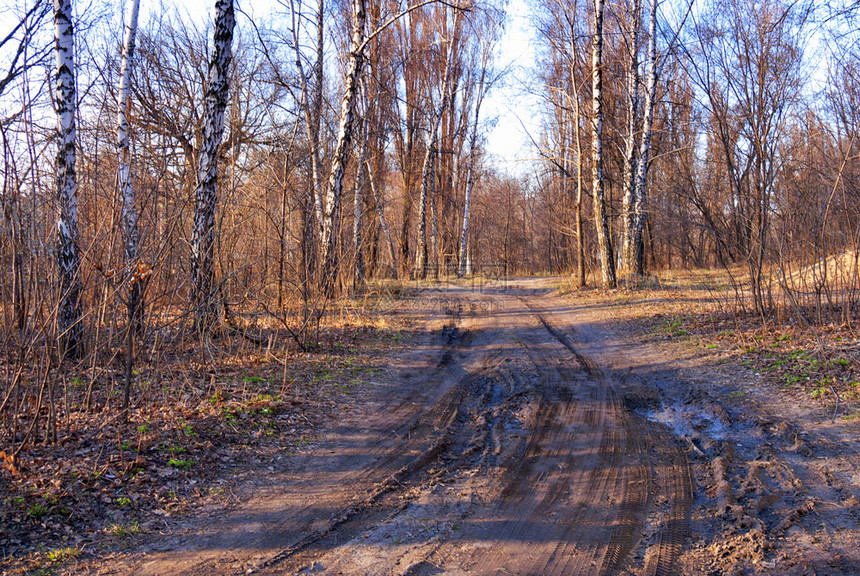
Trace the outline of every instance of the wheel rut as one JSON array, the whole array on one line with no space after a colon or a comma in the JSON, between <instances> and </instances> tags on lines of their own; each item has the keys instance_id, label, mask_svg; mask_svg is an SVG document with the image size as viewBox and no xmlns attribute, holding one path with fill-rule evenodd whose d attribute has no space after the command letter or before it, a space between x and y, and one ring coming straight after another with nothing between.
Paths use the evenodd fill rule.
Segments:
<instances>
[{"instance_id":1,"label":"wheel rut","mask_svg":"<svg viewBox=\"0 0 860 576\"><path fill-rule=\"evenodd\" d=\"M553 309L553 298L495 288L478 292L447 287L445 297L460 309L492 312L438 317L440 327L413 355L396 361L402 367L374 392L367 411L332 428L285 484L280 497L263 527L266 532L210 543L205 554L173 570L148 573L206 574L215 571L226 574L519 574L524 575L677 574L676 561L683 548L692 496L690 474L685 455L667 431L629 411L618 398L616 387L625 385L578 349L576 333ZM259 538L254 559L229 563L223 557L252 542ZM474 305L477 298L489 305Z\"/></svg>"}]
</instances>

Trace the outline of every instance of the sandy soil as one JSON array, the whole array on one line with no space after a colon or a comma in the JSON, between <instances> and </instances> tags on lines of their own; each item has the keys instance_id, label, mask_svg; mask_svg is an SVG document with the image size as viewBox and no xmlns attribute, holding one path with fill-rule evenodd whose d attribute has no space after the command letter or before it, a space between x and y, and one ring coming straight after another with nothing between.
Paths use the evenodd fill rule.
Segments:
<instances>
[{"instance_id":1,"label":"sandy soil","mask_svg":"<svg viewBox=\"0 0 860 576\"><path fill-rule=\"evenodd\" d=\"M553 296L548 282L532 280L478 288L447 286L425 291L402 304L422 311L426 322L411 351L392 357L390 367L357 395L316 439L299 452L260 464L258 477L238 488L242 504L171 523L162 534L145 536L130 550L66 566L70 572L101 574L395 574L399 575L464 574L854 574L860 571L859 474L856 421L833 424L817 410L785 403L750 372L735 365L712 366L672 345L641 341L626 324L624 306L599 306L574 297Z\"/></svg>"}]
</instances>

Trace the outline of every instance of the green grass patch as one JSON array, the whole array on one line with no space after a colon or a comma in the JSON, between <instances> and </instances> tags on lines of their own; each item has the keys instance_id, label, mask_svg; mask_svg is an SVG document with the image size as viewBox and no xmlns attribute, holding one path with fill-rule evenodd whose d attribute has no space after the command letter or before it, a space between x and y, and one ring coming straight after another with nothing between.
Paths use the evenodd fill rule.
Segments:
<instances>
[{"instance_id":1,"label":"green grass patch","mask_svg":"<svg viewBox=\"0 0 860 576\"><path fill-rule=\"evenodd\" d=\"M74 547L65 547L67 548L62 548L51 550L46 553L47 558L53 562L62 562L77 557L81 553L81 549Z\"/></svg>"},{"instance_id":2,"label":"green grass patch","mask_svg":"<svg viewBox=\"0 0 860 576\"><path fill-rule=\"evenodd\" d=\"M193 467L194 461L190 459L184 459L170 458L167 463L170 466L188 471Z\"/></svg>"}]
</instances>

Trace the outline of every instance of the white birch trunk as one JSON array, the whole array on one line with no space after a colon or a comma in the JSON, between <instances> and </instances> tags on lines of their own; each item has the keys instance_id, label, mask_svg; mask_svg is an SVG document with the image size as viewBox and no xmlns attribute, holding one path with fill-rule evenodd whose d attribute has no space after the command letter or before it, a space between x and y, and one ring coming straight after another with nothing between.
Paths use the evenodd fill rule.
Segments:
<instances>
[{"instance_id":1,"label":"white birch trunk","mask_svg":"<svg viewBox=\"0 0 860 576\"><path fill-rule=\"evenodd\" d=\"M80 261L77 220L76 141L76 96L73 18L71 0L54 0L54 16L56 67L55 105L58 118L57 130L58 150L56 161L56 194L58 210L57 229L57 256L60 296L57 313L60 353L78 358L83 352L82 327Z\"/></svg>"},{"instance_id":2,"label":"white birch trunk","mask_svg":"<svg viewBox=\"0 0 860 576\"><path fill-rule=\"evenodd\" d=\"M353 247L355 259L354 288L359 290L365 279L365 268L364 255L362 249L362 225L365 177L365 166L367 155L367 130L367 103L365 99L361 119L359 126L359 157L356 166L356 173L354 187Z\"/></svg>"},{"instance_id":3,"label":"white birch trunk","mask_svg":"<svg viewBox=\"0 0 860 576\"><path fill-rule=\"evenodd\" d=\"M603 34L604 0L594 0L595 30L593 38L592 67L592 107L593 111L592 128L593 190L594 213L602 275L603 286L610 289L616 287L615 267L610 235L608 217L605 204L602 142L603 128L602 90L603 68Z\"/></svg>"},{"instance_id":4,"label":"white birch trunk","mask_svg":"<svg viewBox=\"0 0 860 576\"><path fill-rule=\"evenodd\" d=\"M643 118L643 127L639 153L636 181L636 202L633 212L634 216L632 244L632 252L633 272L640 277L644 272L644 231L647 220L646 203L646 188L656 95L657 75L656 24L657 0L651 0L649 19L649 44L648 51L649 69L647 78L646 95Z\"/></svg>"},{"instance_id":5,"label":"white birch trunk","mask_svg":"<svg viewBox=\"0 0 860 576\"><path fill-rule=\"evenodd\" d=\"M640 81L639 66L639 55L640 35L642 0L633 0L633 5L629 33L629 60L627 74L628 112L627 132L625 136L623 187L622 228L622 246L623 268L628 271L633 271L633 240L635 220L634 213L636 204L637 180L637 157L638 147L636 141L637 129L639 122L640 99L639 88Z\"/></svg>"},{"instance_id":6,"label":"white birch trunk","mask_svg":"<svg viewBox=\"0 0 860 576\"><path fill-rule=\"evenodd\" d=\"M474 174L476 159L476 150L477 130L478 112L475 113L475 122L470 139L469 165L467 169L466 189L465 193L464 204L463 222L460 235L458 262L458 278L462 278L466 272L466 255L470 213L471 200L474 184Z\"/></svg>"},{"instance_id":7,"label":"white birch trunk","mask_svg":"<svg viewBox=\"0 0 860 576\"><path fill-rule=\"evenodd\" d=\"M326 189L322 228L321 243L323 268L321 277L323 293L327 296L333 295L338 268L337 249L338 226L344 175L354 127L354 120L359 80L363 63L363 51L366 17L366 0L352 0L352 35L349 60L342 102L337 142L331 166L328 184Z\"/></svg>"},{"instance_id":8,"label":"white birch trunk","mask_svg":"<svg viewBox=\"0 0 860 576\"><path fill-rule=\"evenodd\" d=\"M290 8L292 27L292 38L296 61L296 66L300 82L302 108L305 121L305 129L310 151L311 171L313 191L314 212L319 230L322 231L323 213L323 205L322 196L323 190L320 163L320 123L322 108L323 60L324 39L323 26L324 0L319 0L317 10L317 61L314 67L315 84L313 96L310 91L302 62L298 30L302 16L300 11L295 9L295 0L290 0Z\"/></svg>"},{"instance_id":9,"label":"white birch trunk","mask_svg":"<svg viewBox=\"0 0 860 576\"><path fill-rule=\"evenodd\" d=\"M583 165L582 146L580 134L580 113L581 113L578 94L576 94L576 109L575 128L574 135L576 139L577 161L577 192L575 204L575 215L577 242L577 281L579 287L586 287L585 257L585 253L583 231Z\"/></svg>"},{"instance_id":10,"label":"white birch trunk","mask_svg":"<svg viewBox=\"0 0 860 576\"><path fill-rule=\"evenodd\" d=\"M229 94L229 69L232 58L232 42L235 20L233 0L217 0L214 39L214 48L208 71L208 83L205 96L203 134L199 163L197 187L195 193L195 207L191 251L191 266L196 327L199 331L211 329L217 321L217 294L214 275L215 219L217 203L218 156L224 129L224 116Z\"/></svg>"},{"instance_id":11,"label":"white birch trunk","mask_svg":"<svg viewBox=\"0 0 860 576\"><path fill-rule=\"evenodd\" d=\"M466 253L471 200L474 184L474 176L477 154L478 127L482 102L486 91L486 67L482 67L476 101L472 128L469 143L469 163L467 169L466 189L464 203L463 223L460 236L458 262L458 278L462 278L466 271Z\"/></svg>"},{"instance_id":12,"label":"white birch trunk","mask_svg":"<svg viewBox=\"0 0 860 576\"><path fill-rule=\"evenodd\" d=\"M437 167L438 153L434 153L431 163L431 177L429 190L431 218L431 250L433 257L433 264L434 278L438 278L438 248L437 244L438 224L436 208L436 199L437 189L436 185L438 172Z\"/></svg>"},{"instance_id":13,"label":"white birch trunk","mask_svg":"<svg viewBox=\"0 0 860 576\"><path fill-rule=\"evenodd\" d=\"M135 275L135 266L139 249L139 232L138 215L131 175L131 158L128 115L131 104L131 78L133 70L139 7L139 0L130 0L128 4L128 12L124 35L117 103L117 136L118 170L117 180L120 196L126 280L129 284L128 305L130 326L135 323L135 330L139 333L142 329L142 310L140 306L141 290L140 277Z\"/></svg>"},{"instance_id":14,"label":"white birch trunk","mask_svg":"<svg viewBox=\"0 0 860 576\"><path fill-rule=\"evenodd\" d=\"M584 164L581 134L582 110L580 93L575 72L578 59L576 49L575 34L571 34L572 44L571 43L570 83L572 91L573 135L576 150L577 190L575 202L575 228L577 240L577 285L583 288L586 284L585 269L585 253L583 233L583 184L584 180L583 173L583 164Z\"/></svg>"},{"instance_id":15,"label":"white birch trunk","mask_svg":"<svg viewBox=\"0 0 860 576\"><path fill-rule=\"evenodd\" d=\"M415 278L425 279L426 275L426 266L428 253L426 228L428 191L431 184L430 180L432 176L431 172L432 158L436 144L435 137L435 130L438 126L441 114L434 121L434 130L427 148L424 159L422 173L422 186L419 199L418 230L415 270Z\"/></svg>"}]
</instances>

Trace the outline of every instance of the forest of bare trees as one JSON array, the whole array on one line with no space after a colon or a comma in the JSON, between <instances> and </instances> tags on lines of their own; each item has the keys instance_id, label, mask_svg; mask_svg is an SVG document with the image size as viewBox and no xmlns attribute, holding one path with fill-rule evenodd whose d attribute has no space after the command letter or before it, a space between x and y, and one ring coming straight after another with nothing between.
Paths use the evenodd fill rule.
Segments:
<instances>
[{"instance_id":1,"label":"forest of bare trees","mask_svg":"<svg viewBox=\"0 0 860 576\"><path fill-rule=\"evenodd\" d=\"M858 92L856 24L847 16L853 7L777 1L736 1L688 2L674 5L636 0L614 3L548 0L535 9L543 51L540 69L546 117L538 151L546 164L536 183L538 193L550 196L557 209L545 217L554 223L545 242L552 257L543 266L556 272L579 270L578 261L601 270L603 285L614 288L616 267L626 279L641 279L644 272L678 268L722 268L730 273L737 305L764 316L782 307L812 307L818 322L830 311L848 322L857 303L858 216L856 206L857 127L846 101Z\"/></svg>"},{"instance_id":2,"label":"forest of bare trees","mask_svg":"<svg viewBox=\"0 0 860 576\"><path fill-rule=\"evenodd\" d=\"M533 164L506 168L491 159L487 102L503 86L510 91L516 70L503 70L496 58L506 30L505 5L487 0L278 0L267 18L255 16L245 3L216 0L207 20L191 21L173 8L132 0L79 6L72 0L28 0L3 7L0 53L0 136L3 145L0 244L3 359L0 416L15 452L35 435L55 433L58 374L86 375L86 407L107 402L115 386L123 386L122 410L134 401L135 363L153 361L192 342L204 360L225 337L302 350L313 347L313 330L335 300L378 292L387 282L483 275L570 274L578 286L636 286L661 269L716 268L728 271L736 307L763 317L784 310L816 323L835 317L850 323L860 298L860 141L860 48L852 6L776 0L706 0L672 3L649 0L535 0L531 4L537 62L527 69L527 89L541 98L538 109L517 112L539 120ZM29 408L51 405L45 418L19 419Z\"/></svg>"}]
</instances>

